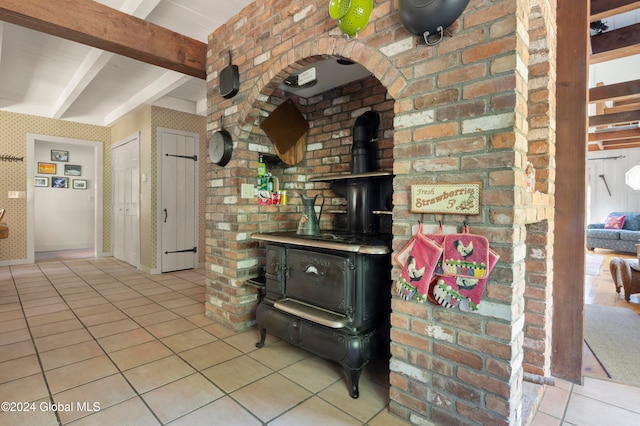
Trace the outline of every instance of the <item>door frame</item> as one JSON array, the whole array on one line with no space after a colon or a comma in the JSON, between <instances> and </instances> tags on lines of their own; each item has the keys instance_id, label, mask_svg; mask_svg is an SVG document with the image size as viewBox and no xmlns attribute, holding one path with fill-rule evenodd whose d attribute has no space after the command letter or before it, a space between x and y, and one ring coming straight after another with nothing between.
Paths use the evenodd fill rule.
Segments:
<instances>
[{"instance_id":1,"label":"door frame","mask_svg":"<svg viewBox=\"0 0 640 426\"><path fill-rule=\"evenodd\" d=\"M113 161L113 151L118 148L128 143L136 143L138 148L138 170L140 170L141 132L139 131L130 135L111 145L110 150L111 165L110 166L111 192L111 209L113 205L115 186L113 181L115 178L113 171L114 164ZM137 240L138 253L137 258L137 265L132 265L141 270L141 260L142 256L141 249L140 207L141 197L141 192L139 189L138 194L136 218L138 222L138 233L135 237ZM115 218L112 210L110 215L111 231L111 251L113 254L113 249L115 242L114 234L115 230ZM140 172L138 175L138 180L140 180Z\"/></svg>"},{"instance_id":2,"label":"door frame","mask_svg":"<svg viewBox=\"0 0 640 426\"><path fill-rule=\"evenodd\" d=\"M200 135L199 133L168 128L158 127L156 130L156 162L157 166L156 189L156 233L157 237L156 248L156 267L157 273L162 273L162 221L162 210L161 206L162 198L162 175L163 171L162 150L162 133L169 133L192 137L195 139L195 149L196 155L200 156L199 151L200 143L199 139ZM199 252L201 248L199 244L200 237L199 214L199 196L200 192L199 183L199 179L200 161L205 160L199 157L195 171L195 206L194 210L195 244L197 251L194 255L196 260L195 265L199 266Z\"/></svg>"},{"instance_id":3,"label":"door frame","mask_svg":"<svg viewBox=\"0 0 640 426\"><path fill-rule=\"evenodd\" d=\"M104 143L97 141L85 140L39 134L27 133L26 144L27 181L26 185L27 207L27 263L35 263L35 201L34 178L36 174L35 146L38 141L59 143L73 145L80 145L93 148L94 175L89 177L95 188L94 211L94 257L102 257L109 254L103 252L103 151Z\"/></svg>"}]
</instances>

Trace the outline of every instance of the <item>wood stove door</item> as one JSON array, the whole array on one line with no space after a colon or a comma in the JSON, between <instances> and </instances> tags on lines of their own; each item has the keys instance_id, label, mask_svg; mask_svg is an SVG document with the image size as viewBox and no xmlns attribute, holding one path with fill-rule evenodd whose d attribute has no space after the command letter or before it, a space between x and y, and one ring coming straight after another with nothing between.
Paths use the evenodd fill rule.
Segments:
<instances>
[{"instance_id":1,"label":"wood stove door","mask_svg":"<svg viewBox=\"0 0 640 426\"><path fill-rule=\"evenodd\" d=\"M268 244L266 248L266 268L265 272L266 284L266 297L275 300L282 298L284 294L284 288L286 265L285 249L284 247L272 244Z\"/></svg>"},{"instance_id":2,"label":"wood stove door","mask_svg":"<svg viewBox=\"0 0 640 426\"><path fill-rule=\"evenodd\" d=\"M308 250L288 249L287 254L287 276L285 293L287 297L311 304L349 317L353 314L355 277L355 263L351 254L341 255L335 255Z\"/></svg>"}]
</instances>

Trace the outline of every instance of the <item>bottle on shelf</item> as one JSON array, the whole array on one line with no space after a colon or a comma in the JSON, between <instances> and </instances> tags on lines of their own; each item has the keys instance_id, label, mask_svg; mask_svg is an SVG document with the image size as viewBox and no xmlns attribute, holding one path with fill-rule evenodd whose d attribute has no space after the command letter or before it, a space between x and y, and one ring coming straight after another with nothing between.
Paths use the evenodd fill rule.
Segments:
<instances>
[{"instance_id":1,"label":"bottle on shelf","mask_svg":"<svg viewBox=\"0 0 640 426\"><path fill-rule=\"evenodd\" d=\"M266 168L266 164L264 161L263 155L261 154L259 155L258 168L257 166L258 177L265 176L267 173Z\"/></svg>"},{"instance_id":2,"label":"bottle on shelf","mask_svg":"<svg viewBox=\"0 0 640 426\"><path fill-rule=\"evenodd\" d=\"M257 185L259 192L260 190L267 191L268 181L266 167L263 156L264 155L260 154L258 163L257 172Z\"/></svg>"}]
</instances>

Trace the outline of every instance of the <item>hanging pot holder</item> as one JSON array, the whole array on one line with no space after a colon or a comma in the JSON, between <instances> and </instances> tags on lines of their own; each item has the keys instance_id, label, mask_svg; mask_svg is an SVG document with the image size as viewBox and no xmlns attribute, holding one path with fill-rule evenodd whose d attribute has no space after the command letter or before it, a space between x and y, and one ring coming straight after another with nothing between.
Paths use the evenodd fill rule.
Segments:
<instances>
[{"instance_id":1,"label":"hanging pot holder","mask_svg":"<svg viewBox=\"0 0 640 426\"><path fill-rule=\"evenodd\" d=\"M465 278L472 278L481 279L486 277L489 263L489 244L487 238L481 235L471 234L468 231L468 226L464 225L463 233L453 234L446 234L444 238L443 248L442 275L447 276L453 276Z\"/></svg>"},{"instance_id":2,"label":"hanging pot holder","mask_svg":"<svg viewBox=\"0 0 640 426\"><path fill-rule=\"evenodd\" d=\"M443 234L443 228L442 223L440 223L436 233L423 234L428 238L443 248L445 238L445 234ZM443 256L440 256L436 264L433 274L435 275L439 275L443 274L443 269L442 264Z\"/></svg>"},{"instance_id":3,"label":"hanging pot holder","mask_svg":"<svg viewBox=\"0 0 640 426\"><path fill-rule=\"evenodd\" d=\"M418 235L422 233L422 225L420 222L418 230L412 237L406 245L394 256L394 260L397 265L401 267L405 266L408 258L413 247L416 239Z\"/></svg>"},{"instance_id":4,"label":"hanging pot holder","mask_svg":"<svg viewBox=\"0 0 640 426\"><path fill-rule=\"evenodd\" d=\"M428 297L431 302L448 308L452 308L456 306L462 301L468 302L469 310L477 310L481 300L489 275L500 257L494 250L489 249L489 258L485 278L473 278L465 276L434 276L430 284Z\"/></svg>"},{"instance_id":5,"label":"hanging pot holder","mask_svg":"<svg viewBox=\"0 0 640 426\"><path fill-rule=\"evenodd\" d=\"M396 290L398 295L406 300L410 300L415 296L417 301L422 303L426 300L429 283L442 252L442 247L431 240L424 235L418 232L413 240L413 244L402 269L401 274L396 283Z\"/></svg>"},{"instance_id":6,"label":"hanging pot holder","mask_svg":"<svg viewBox=\"0 0 640 426\"><path fill-rule=\"evenodd\" d=\"M441 222L436 233L423 233L423 225L421 222L415 235L413 235L409 242L394 256L394 260L397 265L401 267L404 267L406 263L418 235L421 235L431 240L440 246L443 244L445 235L442 233L443 229ZM442 273L441 258L440 258L434 273Z\"/></svg>"}]
</instances>

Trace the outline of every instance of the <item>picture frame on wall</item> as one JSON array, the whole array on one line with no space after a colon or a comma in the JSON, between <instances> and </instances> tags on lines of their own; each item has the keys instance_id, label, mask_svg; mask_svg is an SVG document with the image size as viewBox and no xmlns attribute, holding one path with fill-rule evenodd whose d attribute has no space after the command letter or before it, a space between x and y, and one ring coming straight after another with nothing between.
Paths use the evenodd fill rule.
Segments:
<instances>
[{"instance_id":1,"label":"picture frame on wall","mask_svg":"<svg viewBox=\"0 0 640 426\"><path fill-rule=\"evenodd\" d=\"M69 180L68 178L64 177L60 177L56 176L51 178L51 187L56 188L68 188Z\"/></svg>"},{"instance_id":2,"label":"picture frame on wall","mask_svg":"<svg viewBox=\"0 0 640 426\"><path fill-rule=\"evenodd\" d=\"M51 150L51 161L68 162L69 160L69 153L68 151L58 150Z\"/></svg>"},{"instance_id":3,"label":"picture frame on wall","mask_svg":"<svg viewBox=\"0 0 640 426\"><path fill-rule=\"evenodd\" d=\"M37 187L48 187L49 185L49 178L47 177L35 177L34 180L34 186Z\"/></svg>"},{"instance_id":4,"label":"picture frame on wall","mask_svg":"<svg viewBox=\"0 0 640 426\"><path fill-rule=\"evenodd\" d=\"M73 179L72 184L73 189L87 189L87 180L81 179Z\"/></svg>"},{"instance_id":5,"label":"picture frame on wall","mask_svg":"<svg viewBox=\"0 0 640 426\"><path fill-rule=\"evenodd\" d=\"M56 165L55 163L43 162L38 162L38 173L41 174L55 174L56 172Z\"/></svg>"},{"instance_id":6,"label":"picture frame on wall","mask_svg":"<svg viewBox=\"0 0 640 426\"><path fill-rule=\"evenodd\" d=\"M73 176L81 176L81 171L82 167L79 165L75 165L65 164L64 167L64 175Z\"/></svg>"}]
</instances>

